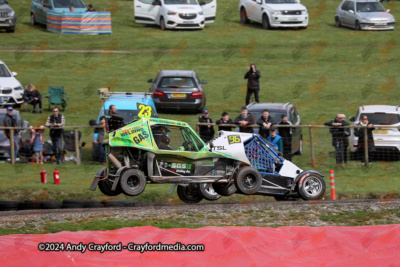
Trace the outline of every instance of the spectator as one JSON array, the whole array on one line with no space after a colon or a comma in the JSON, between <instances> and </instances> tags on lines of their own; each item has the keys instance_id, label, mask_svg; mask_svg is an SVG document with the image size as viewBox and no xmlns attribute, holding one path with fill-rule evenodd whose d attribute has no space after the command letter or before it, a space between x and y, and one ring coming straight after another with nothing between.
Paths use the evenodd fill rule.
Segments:
<instances>
[{"instance_id":1,"label":"spectator","mask_svg":"<svg viewBox=\"0 0 400 267\"><path fill-rule=\"evenodd\" d=\"M257 120L257 123L260 127L259 134L265 139L267 139L270 134L270 128L273 124L274 122L272 118L269 114L269 110L268 109L264 109L262 112L262 116Z\"/></svg>"},{"instance_id":2,"label":"spectator","mask_svg":"<svg viewBox=\"0 0 400 267\"><path fill-rule=\"evenodd\" d=\"M37 91L34 85L30 83L27 86L23 96L24 102L29 104L33 105L33 108L32 113L36 113L36 105L39 105L39 113L42 113L42 97L39 91Z\"/></svg>"},{"instance_id":3,"label":"spectator","mask_svg":"<svg viewBox=\"0 0 400 267\"><path fill-rule=\"evenodd\" d=\"M105 149L104 148L102 145L104 139L104 135L106 131L106 120L105 116L101 116L99 122L99 126L102 126L102 128L95 128L94 133L97 133L97 143L99 147L99 154L100 164L104 164L106 161Z\"/></svg>"},{"instance_id":4,"label":"spectator","mask_svg":"<svg viewBox=\"0 0 400 267\"><path fill-rule=\"evenodd\" d=\"M216 121L216 124L219 125L230 124L234 124L232 120L229 117L229 116L228 112L223 112L221 116L223 117L220 120ZM218 130L221 131L232 131L232 127L228 126L218 126Z\"/></svg>"},{"instance_id":5,"label":"spectator","mask_svg":"<svg viewBox=\"0 0 400 267\"><path fill-rule=\"evenodd\" d=\"M247 107L242 107L241 110L241 115L240 115L235 119L234 123L239 125L240 127L240 132L247 133L253 133L253 128L251 127L247 127L245 126L253 125L255 121L253 117L248 112L248 111Z\"/></svg>"},{"instance_id":6,"label":"spectator","mask_svg":"<svg viewBox=\"0 0 400 267\"><path fill-rule=\"evenodd\" d=\"M35 154L34 156L37 164L43 164L43 147L44 141L43 136L44 130L44 126L40 126L40 129L36 130L31 126L30 125L30 129L32 133L31 144L33 144L33 150Z\"/></svg>"},{"instance_id":7,"label":"spectator","mask_svg":"<svg viewBox=\"0 0 400 267\"><path fill-rule=\"evenodd\" d=\"M96 11L93 6L92 4L89 4L87 8L86 12L96 12Z\"/></svg>"},{"instance_id":8,"label":"spectator","mask_svg":"<svg viewBox=\"0 0 400 267\"><path fill-rule=\"evenodd\" d=\"M348 137L349 135L350 137L350 129L348 128L340 128L334 127L329 129L329 130L332 135L332 146L334 146L336 151L336 162L337 166L342 166L347 163L347 148L349 144ZM348 125L350 124L345 121L345 115L343 114L337 114L335 120L330 121L325 123L324 125L329 126L350 126Z\"/></svg>"},{"instance_id":9,"label":"spectator","mask_svg":"<svg viewBox=\"0 0 400 267\"><path fill-rule=\"evenodd\" d=\"M277 131L275 127L271 127L270 130L270 134L267 139L269 142L273 144L276 149L280 152L283 152L283 143L282 138L281 136L277 134Z\"/></svg>"},{"instance_id":10,"label":"spectator","mask_svg":"<svg viewBox=\"0 0 400 267\"><path fill-rule=\"evenodd\" d=\"M280 127L278 130L279 135L282 137L283 145L283 154L284 158L290 161L291 161L292 157L291 150L292 150L291 146L292 138L292 130L294 130L290 127ZM280 125L292 125L292 124L288 119L287 115L282 113L281 117L281 121L277 124Z\"/></svg>"},{"instance_id":11,"label":"spectator","mask_svg":"<svg viewBox=\"0 0 400 267\"><path fill-rule=\"evenodd\" d=\"M212 125L202 125L204 126L199 126L200 134L201 139L205 142L207 143L209 141L214 137L214 129ZM203 110L203 115L201 116L199 116L199 120L197 120L201 123L213 123L212 119L209 116L209 111L206 109Z\"/></svg>"},{"instance_id":12,"label":"spectator","mask_svg":"<svg viewBox=\"0 0 400 267\"><path fill-rule=\"evenodd\" d=\"M65 126L65 119L63 115L59 113L59 109L57 107L53 108L53 115L49 116L46 123L46 127L50 127L50 135L52 143L53 149L54 154L56 158L56 163L60 165L62 164L61 160L62 150L62 136L64 131L63 128L59 128Z\"/></svg>"},{"instance_id":13,"label":"spectator","mask_svg":"<svg viewBox=\"0 0 400 267\"><path fill-rule=\"evenodd\" d=\"M14 137L14 157L15 161L19 161L19 158L17 157L19 150L19 130L15 129L12 130L8 129L4 129L5 136L9 139L11 139L11 135L10 131L13 131ZM3 126L6 127L18 127L17 120L12 116L13 110L14 109L10 106L7 107L7 112L3 120ZM10 150L9 155L10 153L10 157L7 161L11 161L11 142L10 145Z\"/></svg>"},{"instance_id":14,"label":"spectator","mask_svg":"<svg viewBox=\"0 0 400 267\"><path fill-rule=\"evenodd\" d=\"M73 5L72 4L69 8L70 13L71 12L75 12L75 9Z\"/></svg>"},{"instance_id":15,"label":"spectator","mask_svg":"<svg viewBox=\"0 0 400 267\"><path fill-rule=\"evenodd\" d=\"M361 120L358 125L361 126L367 127L367 137L365 137L365 128L357 127L359 128L354 128L354 135L358 137L358 139L357 152L361 159L362 165L365 165L365 147L364 142L365 138L367 138L367 142L368 156L370 162L371 160L371 152L374 152L375 150L373 135L372 131L375 129L372 124L368 122L368 118L366 115L362 115ZM369 162L370 166L373 163Z\"/></svg>"},{"instance_id":16,"label":"spectator","mask_svg":"<svg viewBox=\"0 0 400 267\"><path fill-rule=\"evenodd\" d=\"M246 105L248 105L252 94L254 93L256 102L259 103L259 92L260 88L259 83L259 78L261 77L260 72L261 71L256 70L256 68L255 64L251 64L246 73L244 77L244 79L248 79L247 88L246 101Z\"/></svg>"}]
</instances>

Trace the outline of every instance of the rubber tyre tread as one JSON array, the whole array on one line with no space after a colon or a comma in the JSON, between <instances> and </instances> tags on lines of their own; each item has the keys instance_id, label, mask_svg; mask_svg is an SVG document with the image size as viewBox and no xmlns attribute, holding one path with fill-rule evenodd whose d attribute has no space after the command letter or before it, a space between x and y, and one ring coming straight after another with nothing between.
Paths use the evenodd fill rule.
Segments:
<instances>
[{"instance_id":1,"label":"rubber tyre tread","mask_svg":"<svg viewBox=\"0 0 400 267\"><path fill-rule=\"evenodd\" d=\"M323 178L319 175L313 173L311 174L304 179L306 179L312 176L317 177L321 182L323 188L320 193L316 196L310 197L304 190L304 180L301 185L299 184L300 180L298 181L297 188L298 193L304 201L305 200L318 200L322 199L325 193L326 189L326 184Z\"/></svg>"},{"instance_id":2,"label":"rubber tyre tread","mask_svg":"<svg viewBox=\"0 0 400 267\"><path fill-rule=\"evenodd\" d=\"M111 180L106 179L98 182L98 187L101 192L105 195L110 196L116 196L122 193L122 191L119 185L118 184L114 192L113 190L112 192L111 187L112 187ZM96 174L96 176L99 176L104 177L106 170L105 166L104 168L100 169Z\"/></svg>"},{"instance_id":3,"label":"rubber tyre tread","mask_svg":"<svg viewBox=\"0 0 400 267\"><path fill-rule=\"evenodd\" d=\"M185 203L190 204L195 204L200 202L203 198L203 197L200 193L200 191L197 185L191 184L185 187L180 185L178 185L177 190L178 197ZM189 194L188 190L192 190L191 191ZM194 187L197 186L197 188Z\"/></svg>"},{"instance_id":4,"label":"rubber tyre tread","mask_svg":"<svg viewBox=\"0 0 400 267\"><path fill-rule=\"evenodd\" d=\"M124 171L121 175L120 180L120 186L122 190L123 193L129 196L135 196L139 195L145 190L146 184L146 178L145 176L140 170L136 169L129 169ZM137 188L133 189L131 188L127 185L128 179L128 178L132 176L136 176L139 180L139 184Z\"/></svg>"},{"instance_id":5,"label":"rubber tyre tread","mask_svg":"<svg viewBox=\"0 0 400 267\"><path fill-rule=\"evenodd\" d=\"M209 184L212 188L212 184L202 183L200 183L199 186L199 192L202 197L207 200L212 201L218 200L222 196L219 193L214 190L217 194L213 195L209 194L206 190L208 187Z\"/></svg>"},{"instance_id":6,"label":"rubber tyre tread","mask_svg":"<svg viewBox=\"0 0 400 267\"><path fill-rule=\"evenodd\" d=\"M243 167L237 175L235 179L235 184L238 190L244 194L250 195L253 194L257 193L261 187L262 183L262 177L259 171L256 169L252 167ZM253 175L256 179L255 185L251 188L245 188L247 187L243 184L243 180L247 174Z\"/></svg>"},{"instance_id":7,"label":"rubber tyre tread","mask_svg":"<svg viewBox=\"0 0 400 267\"><path fill-rule=\"evenodd\" d=\"M0 211L4 211L17 210L19 205L21 205L19 204L23 202L15 201L6 201L0 200Z\"/></svg>"}]
</instances>

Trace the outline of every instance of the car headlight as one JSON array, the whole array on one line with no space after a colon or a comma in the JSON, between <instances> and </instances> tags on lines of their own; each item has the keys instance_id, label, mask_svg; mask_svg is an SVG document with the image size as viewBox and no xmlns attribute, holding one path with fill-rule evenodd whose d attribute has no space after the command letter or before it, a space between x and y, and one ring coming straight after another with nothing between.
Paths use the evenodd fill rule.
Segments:
<instances>
[{"instance_id":1,"label":"car headlight","mask_svg":"<svg viewBox=\"0 0 400 267\"><path fill-rule=\"evenodd\" d=\"M370 22L370 20L365 18L362 18L361 21L364 22Z\"/></svg>"},{"instance_id":2,"label":"car headlight","mask_svg":"<svg viewBox=\"0 0 400 267\"><path fill-rule=\"evenodd\" d=\"M388 21L392 23L395 22L395 19L393 18Z\"/></svg>"},{"instance_id":3,"label":"car headlight","mask_svg":"<svg viewBox=\"0 0 400 267\"><path fill-rule=\"evenodd\" d=\"M203 11L201 11L197 13L200 15L203 15Z\"/></svg>"},{"instance_id":4,"label":"car headlight","mask_svg":"<svg viewBox=\"0 0 400 267\"><path fill-rule=\"evenodd\" d=\"M12 17L16 14L15 13L13 10L7 13L8 17Z\"/></svg>"},{"instance_id":5,"label":"car headlight","mask_svg":"<svg viewBox=\"0 0 400 267\"><path fill-rule=\"evenodd\" d=\"M280 15L283 13L280 11L275 11L271 14L276 15Z\"/></svg>"},{"instance_id":6,"label":"car headlight","mask_svg":"<svg viewBox=\"0 0 400 267\"><path fill-rule=\"evenodd\" d=\"M301 13L303 15L307 15L308 14L307 10L302 10Z\"/></svg>"},{"instance_id":7,"label":"car headlight","mask_svg":"<svg viewBox=\"0 0 400 267\"><path fill-rule=\"evenodd\" d=\"M175 15L178 13L173 11L168 11L167 14L170 15Z\"/></svg>"},{"instance_id":8,"label":"car headlight","mask_svg":"<svg viewBox=\"0 0 400 267\"><path fill-rule=\"evenodd\" d=\"M20 86L16 87L15 86L14 90L22 90L24 89Z\"/></svg>"}]
</instances>

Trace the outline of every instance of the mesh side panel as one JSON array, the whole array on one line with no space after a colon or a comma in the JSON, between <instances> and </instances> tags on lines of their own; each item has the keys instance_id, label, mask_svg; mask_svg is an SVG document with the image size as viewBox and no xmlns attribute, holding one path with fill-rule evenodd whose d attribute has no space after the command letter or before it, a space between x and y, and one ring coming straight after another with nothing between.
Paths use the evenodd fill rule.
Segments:
<instances>
[{"instance_id":1,"label":"mesh side panel","mask_svg":"<svg viewBox=\"0 0 400 267\"><path fill-rule=\"evenodd\" d=\"M246 155L252 166L257 169L269 172L273 172L274 160L272 156L266 151L264 149L256 140L257 139L254 139L244 146Z\"/></svg>"}]
</instances>

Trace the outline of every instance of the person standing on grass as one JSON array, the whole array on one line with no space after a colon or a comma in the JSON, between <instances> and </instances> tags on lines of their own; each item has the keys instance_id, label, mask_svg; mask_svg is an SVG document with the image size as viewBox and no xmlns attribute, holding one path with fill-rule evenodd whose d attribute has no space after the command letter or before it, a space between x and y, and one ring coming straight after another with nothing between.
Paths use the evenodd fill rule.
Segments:
<instances>
[{"instance_id":1,"label":"person standing on grass","mask_svg":"<svg viewBox=\"0 0 400 267\"><path fill-rule=\"evenodd\" d=\"M376 129L373 126L373 124L369 123L368 118L366 115L362 115L360 121L357 126L360 126L367 127L367 136L365 136L365 128L357 127L359 128L354 128L354 135L358 137L358 139L357 152L361 159L362 164L364 167L365 163L365 138L367 138L367 146L368 152L369 164L373 164L371 162L371 153L375 151L375 148L373 135L372 131Z\"/></svg>"},{"instance_id":2,"label":"person standing on grass","mask_svg":"<svg viewBox=\"0 0 400 267\"><path fill-rule=\"evenodd\" d=\"M332 135L332 146L334 146L336 151L336 162L337 166L342 166L347 163L347 148L349 145L348 136L350 136L350 129L348 128L337 128L339 126L349 126L349 123L346 122L345 119L346 118L344 114L337 114L335 120L330 121L325 123L324 125L327 126L332 126L329 130Z\"/></svg>"},{"instance_id":3,"label":"person standing on grass","mask_svg":"<svg viewBox=\"0 0 400 267\"><path fill-rule=\"evenodd\" d=\"M251 96L254 92L256 102L259 103L259 89L260 91L259 79L261 78L260 71L257 70L255 64L251 64L248 69L248 70L243 78L248 80L247 85L246 103L246 107L249 104Z\"/></svg>"},{"instance_id":4,"label":"person standing on grass","mask_svg":"<svg viewBox=\"0 0 400 267\"><path fill-rule=\"evenodd\" d=\"M11 129L4 129L5 136L10 140L12 133L14 136L14 157L15 161L19 161L19 158L17 157L19 149L19 130L15 129L9 130ZM15 117L12 116L13 110L14 109L10 106L7 107L7 112L3 120L3 126L6 127L18 127L17 121L16 121ZM10 148L9 152L10 158L7 160L11 161L11 142L10 144ZM10 132L12 131L13 133Z\"/></svg>"},{"instance_id":5,"label":"person standing on grass","mask_svg":"<svg viewBox=\"0 0 400 267\"><path fill-rule=\"evenodd\" d=\"M50 135L52 143L53 149L54 154L56 158L56 163L60 165L62 164L61 160L62 150L62 136L64 132L64 128L60 128L65 126L65 119L63 115L59 113L59 109L55 106L53 109L53 115L49 116L46 123L46 127L50 127Z\"/></svg>"},{"instance_id":6,"label":"person standing on grass","mask_svg":"<svg viewBox=\"0 0 400 267\"><path fill-rule=\"evenodd\" d=\"M32 133L31 144L33 144L33 150L35 154L34 156L37 164L43 164L43 147L44 141L43 136L44 130L44 126L40 126L40 129L36 130L31 126L30 125L30 129Z\"/></svg>"}]
</instances>

